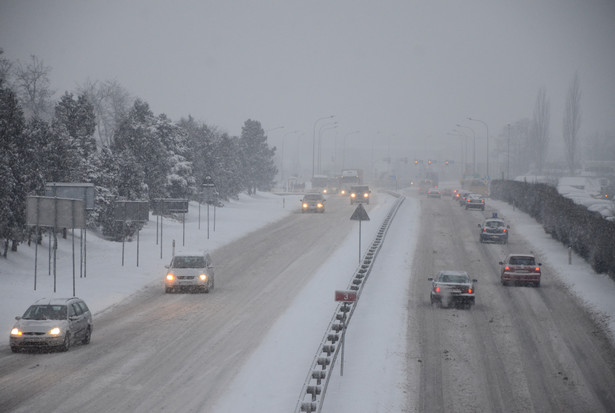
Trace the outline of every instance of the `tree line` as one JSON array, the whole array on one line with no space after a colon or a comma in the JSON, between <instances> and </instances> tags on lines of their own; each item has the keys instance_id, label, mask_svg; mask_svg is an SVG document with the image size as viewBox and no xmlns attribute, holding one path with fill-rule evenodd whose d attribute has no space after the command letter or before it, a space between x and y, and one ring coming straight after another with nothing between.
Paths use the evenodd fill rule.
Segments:
<instances>
[{"instance_id":1,"label":"tree line","mask_svg":"<svg viewBox=\"0 0 615 413\"><path fill-rule=\"evenodd\" d=\"M44 195L45 184L49 182L92 182L96 188L95 208L88 216L87 226L114 240L135 232L136 226L123 227L114 221L113 211L116 200L149 200L157 198L177 198L201 201L202 187L207 177L213 180L221 200L233 199L243 192L252 194L259 190L271 190L277 170L274 161L275 147L269 147L265 133L259 121L249 119L245 121L240 136L232 136L189 116L174 122L164 114L155 115L145 101L133 97L115 82L88 82L75 93L65 92L57 102L53 101L48 77L50 69L33 55L27 65L16 64L3 57L0 48L0 239L4 240L2 256L6 257L9 250L16 251L19 244L32 238L32 229L26 226L26 199L28 195Z\"/></svg>"}]
</instances>

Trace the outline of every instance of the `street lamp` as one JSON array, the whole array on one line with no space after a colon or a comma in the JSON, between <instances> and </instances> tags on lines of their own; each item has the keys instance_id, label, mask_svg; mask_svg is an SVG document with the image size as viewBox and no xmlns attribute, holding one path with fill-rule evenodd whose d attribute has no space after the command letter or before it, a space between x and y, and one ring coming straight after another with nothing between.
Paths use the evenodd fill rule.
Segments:
<instances>
[{"instance_id":1,"label":"street lamp","mask_svg":"<svg viewBox=\"0 0 615 413\"><path fill-rule=\"evenodd\" d=\"M468 117L467 119L471 121L476 121L481 123L486 127L487 137L487 141L486 148L487 152L486 161L486 177L488 181L489 179L489 129L487 123L479 119Z\"/></svg>"},{"instance_id":2,"label":"street lamp","mask_svg":"<svg viewBox=\"0 0 615 413\"><path fill-rule=\"evenodd\" d=\"M318 165L317 169L319 174L321 174L322 170L321 166L322 166L321 160L322 152L322 134L325 130L337 128L338 121L334 122L325 124L320 126L318 136L318 162L317 160Z\"/></svg>"},{"instance_id":3,"label":"street lamp","mask_svg":"<svg viewBox=\"0 0 615 413\"><path fill-rule=\"evenodd\" d=\"M350 136L351 135L360 133L361 132L357 130L357 131L350 132L344 135L343 142L342 164L342 169L344 169L345 163L346 144L346 137Z\"/></svg>"},{"instance_id":4,"label":"street lamp","mask_svg":"<svg viewBox=\"0 0 615 413\"><path fill-rule=\"evenodd\" d=\"M476 136L475 131L471 128L467 126L456 124L457 127L460 127L469 129L473 134L473 174L475 177L476 173Z\"/></svg>"},{"instance_id":5,"label":"street lamp","mask_svg":"<svg viewBox=\"0 0 615 413\"><path fill-rule=\"evenodd\" d=\"M507 151L507 179L510 179L510 139L511 127L510 123L508 124L507 125Z\"/></svg>"},{"instance_id":6,"label":"street lamp","mask_svg":"<svg viewBox=\"0 0 615 413\"><path fill-rule=\"evenodd\" d=\"M314 122L313 129L313 146L312 167L312 177L314 176L315 172L315 159L316 139L316 127L317 123L321 120L334 118L333 117L336 115L329 115L331 116L327 116L320 118L319 118Z\"/></svg>"}]
</instances>

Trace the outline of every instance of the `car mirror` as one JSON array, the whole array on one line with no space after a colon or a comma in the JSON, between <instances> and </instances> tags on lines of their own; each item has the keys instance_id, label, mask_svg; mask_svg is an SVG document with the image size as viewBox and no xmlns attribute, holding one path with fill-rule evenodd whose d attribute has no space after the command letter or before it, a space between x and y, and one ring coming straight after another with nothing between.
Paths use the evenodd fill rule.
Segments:
<instances>
[{"instance_id":1,"label":"car mirror","mask_svg":"<svg viewBox=\"0 0 615 413\"><path fill-rule=\"evenodd\" d=\"M21 316L15 316L15 320L20 320L21 318Z\"/></svg>"},{"instance_id":2,"label":"car mirror","mask_svg":"<svg viewBox=\"0 0 615 413\"><path fill-rule=\"evenodd\" d=\"M433 281L433 278L431 277L426 278L430 281Z\"/></svg>"},{"instance_id":3,"label":"car mirror","mask_svg":"<svg viewBox=\"0 0 615 413\"><path fill-rule=\"evenodd\" d=\"M69 320L74 321L78 319L78 316L71 316L70 315Z\"/></svg>"},{"instance_id":4,"label":"car mirror","mask_svg":"<svg viewBox=\"0 0 615 413\"><path fill-rule=\"evenodd\" d=\"M479 281L476 279L472 279L473 282L476 283Z\"/></svg>"},{"instance_id":5,"label":"car mirror","mask_svg":"<svg viewBox=\"0 0 615 413\"><path fill-rule=\"evenodd\" d=\"M510 225L507 225L507 229L510 229Z\"/></svg>"},{"instance_id":6,"label":"car mirror","mask_svg":"<svg viewBox=\"0 0 615 413\"><path fill-rule=\"evenodd\" d=\"M499 265L503 265L505 264L501 261L500 260Z\"/></svg>"}]
</instances>

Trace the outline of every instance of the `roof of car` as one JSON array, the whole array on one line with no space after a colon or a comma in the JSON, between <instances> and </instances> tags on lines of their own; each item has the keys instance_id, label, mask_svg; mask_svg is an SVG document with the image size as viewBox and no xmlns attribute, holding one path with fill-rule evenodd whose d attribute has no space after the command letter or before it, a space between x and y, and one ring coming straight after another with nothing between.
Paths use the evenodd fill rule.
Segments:
<instances>
[{"instance_id":1,"label":"roof of car","mask_svg":"<svg viewBox=\"0 0 615 413\"><path fill-rule=\"evenodd\" d=\"M522 253L516 253L512 254L509 254L508 257L536 257L532 254Z\"/></svg>"},{"instance_id":2,"label":"roof of car","mask_svg":"<svg viewBox=\"0 0 615 413\"><path fill-rule=\"evenodd\" d=\"M64 305L68 302L72 300L81 300L77 297L69 297L65 298L42 298L36 301L34 304L39 305Z\"/></svg>"},{"instance_id":3,"label":"roof of car","mask_svg":"<svg viewBox=\"0 0 615 413\"><path fill-rule=\"evenodd\" d=\"M177 250L173 257L180 256L203 256L210 253L209 252L208 250L181 250L183 251L178 251Z\"/></svg>"},{"instance_id":4,"label":"roof of car","mask_svg":"<svg viewBox=\"0 0 615 413\"><path fill-rule=\"evenodd\" d=\"M446 274L447 275L468 275L466 271L445 270L444 270L438 273L438 275Z\"/></svg>"},{"instance_id":5,"label":"roof of car","mask_svg":"<svg viewBox=\"0 0 615 413\"><path fill-rule=\"evenodd\" d=\"M504 222L504 220L500 218L489 218L485 219L485 222Z\"/></svg>"}]
</instances>

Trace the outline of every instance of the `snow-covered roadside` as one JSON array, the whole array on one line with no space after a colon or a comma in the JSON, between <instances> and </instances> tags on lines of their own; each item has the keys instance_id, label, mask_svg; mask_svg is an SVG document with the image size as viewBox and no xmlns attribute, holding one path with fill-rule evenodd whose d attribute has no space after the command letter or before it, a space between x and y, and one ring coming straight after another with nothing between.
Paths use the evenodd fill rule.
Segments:
<instances>
[{"instance_id":1,"label":"snow-covered roadside","mask_svg":"<svg viewBox=\"0 0 615 413\"><path fill-rule=\"evenodd\" d=\"M207 207L202 205L200 211L200 226L199 230L199 208L197 203L191 203L185 218L185 248L182 244L182 222L166 219L163 223L163 259L160 258L160 245L156 245L156 217L150 214L150 221L141 232L139 238L139 267L136 266L137 252L136 238L131 242L125 242L124 266L121 265L122 243L105 241L92 232L87 233L87 267L86 278L79 278L79 237L75 239L76 259L76 295L86 300L95 315L109 308L151 283L162 283L164 267L170 261L173 239L176 244L176 250L187 249L193 250L202 249L213 250L265 225L280 219L298 208L300 195L280 196L264 192L252 197L243 194L238 200L229 201L223 208L216 208L216 232L213 231L213 208L210 206L210 236L207 240ZM48 275L49 242L46 236L43 241L43 245L38 247L37 288L34 292L34 246L20 245L17 252L9 252L7 259L0 258L0 277L2 284L0 291L0 331L6 332L2 341L8 347L8 333L14 322L14 316L22 314L31 303L42 297L65 297L73 295L72 280L73 269L72 254L72 238L69 230L68 240L58 239L56 294L53 290L53 275Z\"/></svg>"},{"instance_id":2,"label":"snow-covered roadside","mask_svg":"<svg viewBox=\"0 0 615 413\"><path fill-rule=\"evenodd\" d=\"M540 260L556 270L556 275L580 301L584 303L590 312L594 314L597 320L606 327L610 335L611 340L615 345L615 282L605 274L597 274L586 261L573 252L570 266L568 262L568 248L545 233L541 225L528 215L517 209L513 210L512 206L502 201L488 200L489 204L500 211L500 215L512 226L511 231L522 234Z\"/></svg>"}]
</instances>

